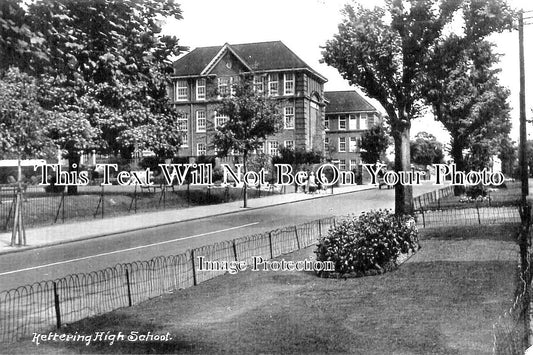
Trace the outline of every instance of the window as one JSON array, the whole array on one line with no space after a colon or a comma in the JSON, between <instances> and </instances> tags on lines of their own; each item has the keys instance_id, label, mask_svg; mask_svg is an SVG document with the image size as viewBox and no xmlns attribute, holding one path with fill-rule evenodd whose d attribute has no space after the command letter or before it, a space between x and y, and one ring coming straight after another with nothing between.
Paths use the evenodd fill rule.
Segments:
<instances>
[{"instance_id":1,"label":"window","mask_svg":"<svg viewBox=\"0 0 533 355\"><path fill-rule=\"evenodd\" d=\"M339 130L345 130L346 128L346 116L341 115L340 117L339 115Z\"/></svg>"},{"instance_id":2,"label":"window","mask_svg":"<svg viewBox=\"0 0 533 355\"><path fill-rule=\"evenodd\" d=\"M362 113L360 116L360 122L359 129L363 130L368 128L367 125L367 113Z\"/></svg>"},{"instance_id":3,"label":"window","mask_svg":"<svg viewBox=\"0 0 533 355\"><path fill-rule=\"evenodd\" d=\"M218 93L219 97L225 96L230 94L230 88L231 82L230 77L220 77L222 78L218 78Z\"/></svg>"},{"instance_id":4,"label":"window","mask_svg":"<svg viewBox=\"0 0 533 355\"><path fill-rule=\"evenodd\" d=\"M293 95L295 91L295 78L294 73L285 73L284 76L284 95Z\"/></svg>"},{"instance_id":5,"label":"window","mask_svg":"<svg viewBox=\"0 0 533 355\"><path fill-rule=\"evenodd\" d=\"M197 156L206 155L206 145L203 143L198 143L197 146Z\"/></svg>"},{"instance_id":6,"label":"window","mask_svg":"<svg viewBox=\"0 0 533 355\"><path fill-rule=\"evenodd\" d=\"M338 151L341 152L346 152L346 137L339 137L339 146Z\"/></svg>"},{"instance_id":7,"label":"window","mask_svg":"<svg viewBox=\"0 0 533 355\"><path fill-rule=\"evenodd\" d=\"M199 78L196 82L196 99L199 100L205 100L206 98L206 79L204 78L200 79Z\"/></svg>"},{"instance_id":8,"label":"window","mask_svg":"<svg viewBox=\"0 0 533 355\"><path fill-rule=\"evenodd\" d=\"M216 113L215 114L215 128L217 128L224 125L229 119L230 118L226 115L220 114L218 112Z\"/></svg>"},{"instance_id":9,"label":"window","mask_svg":"<svg viewBox=\"0 0 533 355\"><path fill-rule=\"evenodd\" d=\"M355 137L350 137L349 146L349 152L356 152L357 150L357 138Z\"/></svg>"},{"instance_id":10,"label":"window","mask_svg":"<svg viewBox=\"0 0 533 355\"><path fill-rule=\"evenodd\" d=\"M324 128L325 130L329 130L329 117L326 116L324 122Z\"/></svg>"},{"instance_id":11,"label":"window","mask_svg":"<svg viewBox=\"0 0 533 355\"><path fill-rule=\"evenodd\" d=\"M327 151L325 152L329 151L329 137L325 137L324 142L324 151Z\"/></svg>"},{"instance_id":12,"label":"window","mask_svg":"<svg viewBox=\"0 0 533 355\"><path fill-rule=\"evenodd\" d=\"M346 170L346 161L345 159L341 159L340 161L339 159L339 170Z\"/></svg>"},{"instance_id":13,"label":"window","mask_svg":"<svg viewBox=\"0 0 533 355\"><path fill-rule=\"evenodd\" d=\"M294 149L294 141L292 140L287 140L285 141L284 142L284 147L288 149Z\"/></svg>"},{"instance_id":14,"label":"window","mask_svg":"<svg viewBox=\"0 0 533 355\"><path fill-rule=\"evenodd\" d=\"M182 146L187 146L188 144L188 117L189 119L188 113L182 113L180 117L178 117L177 122L177 126L178 130L182 133L182 143L181 141Z\"/></svg>"},{"instance_id":15,"label":"window","mask_svg":"<svg viewBox=\"0 0 533 355\"><path fill-rule=\"evenodd\" d=\"M356 115L352 114L351 114L347 117L349 117L349 121L348 126L350 130L356 130L357 128L357 122Z\"/></svg>"},{"instance_id":16,"label":"window","mask_svg":"<svg viewBox=\"0 0 533 355\"><path fill-rule=\"evenodd\" d=\"M264 88L263 83L263 77L261 76L254 76L254 82L253 80L254 89L259 93L263 93Z\"/></svg>"},{"instance_id":17,"label":"window","mask_svg":"<svg viewBox=\"0 0 533 355\"><path fill-rule=\"evenodd\" d=\"M268 77L268 83L269 95L272 96L277 96L278 94L278 77L277 73L275 74L269 74Z\"/></svg>"},{"instance_id":18,"label":"window","mask_svg":"<svg viewBox=\"0 0 533 355\"><path fill-rule=\"evenodd\" d=\"M285 129L294 129L295 122L294 121L295 117L294 110L294 106L288 106L284 108L284 125Z\"/></svg>"},{"instance_id":19,"label":"window","mask_svg":"<svg viewBox=\"0 0 533 355\"><path fill-rule=\"evenodd\" d=\"M176 101L186 101L187 99L188 90L187 81L185 80L177 80L176 83Z\"/></svg>"},{"instance_id":20,"label":"window","mask_svg":"<svg viewBox=\"0 0 533 355\"><path fill-rule=\"evenodd\" d=\"M196 111L196 131L199 132L205 132L206 130L206 112L204 111Z\"/></svg>"},{"instance_id":21,"label":"window","mask_svg":"<svg viewBox=\"0 0 533 355\"><path fill-rule=\"evenodd\" d=\"M277 141L270 141L268 142L269 144L269 155L278 155L278 147L279 145Z\"/></svg>"},{"instance_id":22,"label":"window","mask_svg":"<svg viewBox=\"0 0 533 355\"><path fill-rule=\"evenodd\" d=\"M352 158L349 162L349 170L352 171L357 169L357 161L353 159Z\"/></svg>"}]
</instances>

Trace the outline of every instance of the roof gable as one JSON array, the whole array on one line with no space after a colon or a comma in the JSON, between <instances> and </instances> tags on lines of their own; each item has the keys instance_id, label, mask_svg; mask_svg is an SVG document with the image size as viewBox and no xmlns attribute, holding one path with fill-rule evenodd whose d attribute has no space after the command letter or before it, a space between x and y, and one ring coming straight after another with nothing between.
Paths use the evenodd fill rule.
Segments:
<instances>
[{"instance_id":1,"label":"roof gable","mask_svg":"<svg viewBox=\"0 0 533 355\"><path fill-rule=\"evenodd\" d=\"M377 111L377 109L368 102L364 97L360 95L355 91L330 91L324 93L325 98L329 101L328 105L326 107L326 114L335 113L342 113L362 111Z\"/></svg>"}]
</instances>

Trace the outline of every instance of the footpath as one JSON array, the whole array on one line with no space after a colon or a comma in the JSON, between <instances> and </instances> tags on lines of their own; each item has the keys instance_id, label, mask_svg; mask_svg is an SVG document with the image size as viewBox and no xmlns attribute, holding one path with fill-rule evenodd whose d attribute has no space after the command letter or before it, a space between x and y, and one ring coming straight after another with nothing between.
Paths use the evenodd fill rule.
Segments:
<instances>
[{"instance_id":1,"label":"footpath","mask_svg":"<svg viewBox=\"0 0 533 355\"><path fill-rule=\"evenodd\" d=\"M178 209L160 210L101 219L95 219L76 221L70 221L65 223L26 229L26 239L32 242L25 246L10 246L12 232L0 233L0 254L9 253L82 240L107 236L130 231L139 230L198 219L241 212L245 210L258 209L312 199L323 198L328 196L378 188L372 185L355 185L349 186L337 187L322 193L309 194L299 193L290 193L263 197L248 200L248 207L244 210L242 201L237 201L219 204Z\"/></svg>"}]
</instances>

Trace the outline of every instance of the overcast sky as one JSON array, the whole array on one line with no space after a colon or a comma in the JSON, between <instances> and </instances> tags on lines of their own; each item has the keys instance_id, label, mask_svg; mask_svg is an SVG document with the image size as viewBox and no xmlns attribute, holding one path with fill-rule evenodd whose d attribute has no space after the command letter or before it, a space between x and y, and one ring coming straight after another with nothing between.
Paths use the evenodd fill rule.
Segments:
<instances>
[{"instance_id":1,"label":"overcast sky","mask_svg":"<svg viewBox=\"0 0 533 355\"><path fill-rule=\"evenodd\" d=\"M193 49L197 47L222 45L226 42L232 44L281 40L309 65L328 79L325 87L325 91L354 89L338 74L337 70L319 62L321 58L321 46L338 31L337 26L342 17L340 12L347 0L204 0L176 0L181 6L184 18L179 21L168 21L164 29L166 33L173 34L180 38L180 44ZM491 38L497 46L497 51L503 55L501 59L501 84L511 89L511 99L513 128L512 135L513 139L518 140L518 112L519 82L518 59L518 32L514 32L495 35ZM526 97L533 98L533 49L527 43L533 43L533 25L525 27L526 89ZM443 143L447 143L449 139L442 126L429 115L413 122L412 136L421 131L427 131L436 135ZM513 7L531 10L533 6L528 0L507 0ZM531 112L533 101L526 98L526 103L528 119L533 116ZM528 125L528 133L533 138L533 126ZM378 1L363 1L364 4L374 4Z\"/></svg>"}]
</instances>

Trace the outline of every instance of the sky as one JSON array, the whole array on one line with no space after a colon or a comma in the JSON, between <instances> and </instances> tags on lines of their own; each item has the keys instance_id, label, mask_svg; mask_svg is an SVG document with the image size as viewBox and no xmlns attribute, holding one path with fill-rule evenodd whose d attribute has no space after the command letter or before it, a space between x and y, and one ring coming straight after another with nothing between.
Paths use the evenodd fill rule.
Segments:
<instances>
[{"instance_id":1,"label":"sky","mask_svg":"<svg viewBox=\"0 0 533 355\"><path fill-rule=\"evenodd\" d=\"M177 36L180 40L180 45L187 46L192 50L197 47L222 45L226 43L234 44L280 40L309 65L328 79L324 91L345 90L358 90L343 79L336 69L320 63L322 46L338 32L338 25L342 19L341 10L349 0L187 0L176 0L181 6L183 13L183 20L170 20L165 24L163 32ZM511 117L513 125L511 137L518 142L519 112L519 82L518 31L494 35L489 39L496 44L496 51L502 54L500 65L501 69L500 78L501 84L511 90L510 104L512 108ZM533 99L533 85L533 46L526 45L533 42L533 25L525 26L526 109L528 118L532 117ZM423 117L412 122L411 137L421 131L432 133L443 143L449 143L449 136L440 123L434 120L432 114L429 112ZM527 10L533 10L533 2L526 0L507 0L512 7ZM365 6L372 6L380 1L361 0ZM528 124L528 137L533 139L533 125ZM377 102L370 100L376 106L380 106Z\"/></svg>"}]
</instances>

